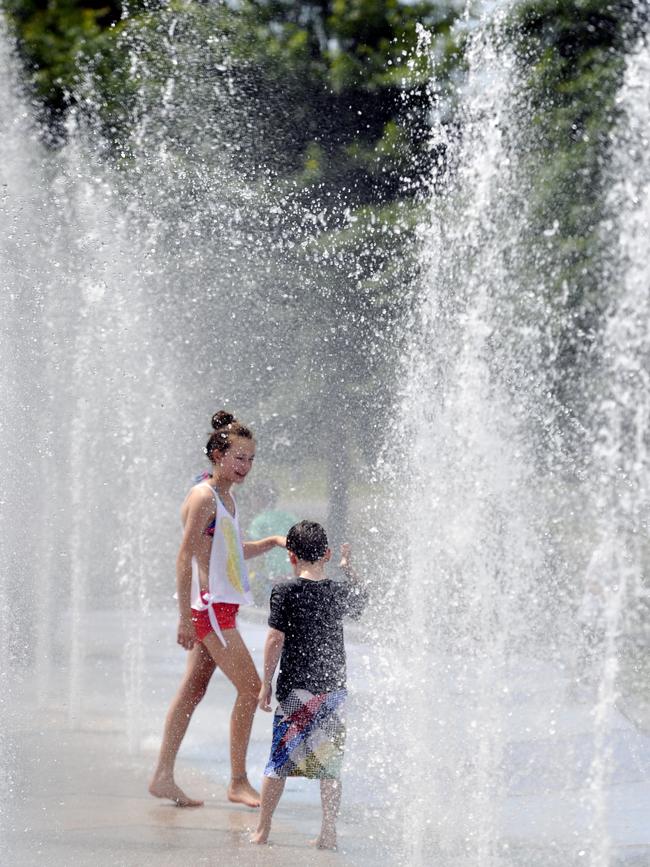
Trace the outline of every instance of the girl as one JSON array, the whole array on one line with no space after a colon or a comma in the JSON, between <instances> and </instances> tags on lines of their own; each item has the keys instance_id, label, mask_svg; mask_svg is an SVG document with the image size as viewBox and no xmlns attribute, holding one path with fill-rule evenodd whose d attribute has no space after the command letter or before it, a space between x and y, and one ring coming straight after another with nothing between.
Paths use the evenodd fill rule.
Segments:
<instances>
[{"instance_id":1,"label":"girl","mask_svg":"<svg viewBox=\"0 0 650 867\"><path fill-rule=\"evenodd\" d=\"M189 651L188 664L184 678L167 714L158 764L149 788L151 795L172 800L179 806L201 806L204 802L189 798L174 782L174 763L193 712L204 695L215 668L219 667L237 689L237 695L231 716L230 733L231 780L228 789L228 800L254 807L260 806L259 794L249 783L246 772L246 754L261 681L248 651L236 627L236 617L240 604L249 604L252 600L245 560L286 544L284 537L274 536L242 544L235 501L231 491L233 484L241 484L251 470L255 454L255 441L250 430L222 409L212 417L213 430L205 449L213 470L190 490L180 510L184 531L176 565L179 612L178 643Z\"/></svg>"}]
</instances>

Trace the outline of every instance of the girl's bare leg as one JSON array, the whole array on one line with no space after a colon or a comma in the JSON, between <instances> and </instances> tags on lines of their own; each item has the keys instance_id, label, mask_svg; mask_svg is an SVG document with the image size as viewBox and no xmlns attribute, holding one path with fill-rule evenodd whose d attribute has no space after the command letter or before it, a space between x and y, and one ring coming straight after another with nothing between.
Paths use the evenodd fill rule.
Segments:
<instances>
[{"instance_id":1,"label":"girl's bare leg","mask_svg":"<svg viewBox=\"0 0 650 867\"><path fill-rule=\"evenodd\" d=\"M191 799L175 784L174 771L175 762L180 745L187 730L192 714L204 695L215 668L214 660L199 641L189 653L186 671L180 686L171 704L166 718L158 763L149 786L149 792L156 797L165 798L175 801L179 807L201 806L203 801Z\"/></svg>"},{"instance_id":2,"label":"girl's bare leg","mask_svg":"<svg viewBox=\"0 0 650 867\"><path fill-rule=\"evenodd\" d=\"M323 814L321 832L315 843L319 849L337 849L336 823L339 813L342 792L340 779L321 779L320 783L322 810Z\"/></svg>"},{"instance_id":3,"label":"girl's bare leg","mask_svg":"<svg viewBox=\"0 0 650 867\"><path fill-rule=\"evenodd\" d=\"M275 810L278 804L284 789L285 783L285 778L277 779L264 776L262 788L261 811L257 831L251 836L251 843L264 844L267 842L271 827L272 819Z\"/></svg>"},{"instance_id":4,"label":"girl's bare leg","mask_svg":"<svg viewBox=\"0 0 650 867\"><path fill-rule=\"evenodd\" d=\"M228 790L228 797L230 801L257 808L260 804L260 796L248 781L246 770L246 755L261 683L250 654L240 635L236 629L223 631L226 648L214 633L205 637L204 644L209 651L214 661L236 688L237 696L231 716L230 735L231 781Z\"/></svg>"}]
</instances>

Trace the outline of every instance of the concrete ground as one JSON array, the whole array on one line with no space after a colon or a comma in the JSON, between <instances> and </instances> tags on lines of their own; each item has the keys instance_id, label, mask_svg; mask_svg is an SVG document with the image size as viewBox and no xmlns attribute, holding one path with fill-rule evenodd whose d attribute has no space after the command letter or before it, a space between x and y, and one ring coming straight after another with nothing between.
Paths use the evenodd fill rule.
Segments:
<instances>
[{"instance_id":1,"label":"concrete ground","mask_svg":"<svg viewBox=\"0 0 650 867\"><path fill-rule=\"evenodd\" d=\"M0 866L5 867L118 867L220 865L320 865L476 867L591 867L596 864L585 842L591 838L595 816L590 808L589 777L593 751L593 706L582 697L570 697L565 674L544 661L526 660L508 676L509 695L500 772L505 790L493 817L501 856L488 862L466 844L477 824L461 805L448 807L457 831L444 837L445 810L462 780L450 783L437 804L427 799L413 810L413 838L423 840L414 857L395 844L409 818L404 794L388 792L377 759L377 746L362 721L372 698L363 661L372 650L356 642L353 630L348 641L350 701L339 853L318 852L309 846L321 822L317 782L290 779L277 812L269 847L253 847L247 840L257 820L255 811L228 803L224 792L228 781L228 722L234 689L217 673L191 724L178 759L177 781L190 795L206 799L204 808L182 809L148 796L147 783L157 755L166 708L184 670L185 654L176 644L173 611L138 619L119 612L94 612L84 618L85 633L75 636L82 664L70 657L70 622L59 622L49 665L13 673L10 715L0 736L6 796L0 800ZM598 867L650 867L650 738L640 720L615 712L604 746L613 767L604 801L611 856ZM271 715L256 714L249 753L249 777L260 782L270 745ZM447 724L462 734L472 715L454 688L453 664L449 662L450 686L443 710ZM239 626L259 668L265 629L262 618L247 614ZM377 727L392 731L396 726L388 711ZM423 763L428 763L432 744L421 744ZM421 824L431 814L429 830Z\"/></svg>"},{"instance_id":2,"label":"concrete ground","mask_svg":"<svg viewBox=\"0 0 650 867\"><path fill-rule=\"evenodd\" d=\"M184 653L174 646L173 622L166 623L158 638L145 634L143 669L135 675L141 678L143 705L126 708L122 649L114 637L120 626L113 613L95 617L82 672L78 717L70 721L69 673L59 651L60 665L53 666L46 684L35 684L30 677L15 685L14 700L27 711L14 714L14 723L5 740L5 762L11 773L11 795L0 808L3 828L0 863L6 867L91 865L95 867L138 867L149 864L184 867L196 865L359 865L385 863L366 822L359 824L354 803L348 803L340 825L339 853L316 851L308 842L319 832L320 810L317 782L303 780L288 780L286 794L278 809L269 847L252 846L247 839L256 822L257 811L228 803L225 792L228 779L227 743L228 719L235 692L222 676L215 675L207 697L195 714L178 762L178 782L193 796L205 799L205 807L184 810L148 795L147 784L157 753L166 706L184 669ZM271 715L259 713L256 717L250 751L249 772L252 781L259 782L270 744ZM264 630L261 623L250 622L241 626L259 664Z\"/></svg>"},{"instance_id":3,"label":"concrete ground","mask_svg":"<svg viewBox=\"0 0 650 867\"><path fill-rule=\"evenodd\" d=\"M277 865L291 861L303 864L365 864L359 835L349 825L341 828L342 853L338 855L310 850L307 839L318 830L318 812L313 806L280 805L270 847L252 847L247 838L255 823L255 812L226 802L224 783L215 783L198 769L184 768L180 775L191 794L207 799L203 808L181 809L150 797L146 790L151 756L126 756L123 734L89 729L70 733L61 719L51 714L22 737L20 761L20 810L14 810L10 828L5 839L6 865L62 865L107 865L127 867L149 864L166 865Z\"/></svg>"}]
</instances>

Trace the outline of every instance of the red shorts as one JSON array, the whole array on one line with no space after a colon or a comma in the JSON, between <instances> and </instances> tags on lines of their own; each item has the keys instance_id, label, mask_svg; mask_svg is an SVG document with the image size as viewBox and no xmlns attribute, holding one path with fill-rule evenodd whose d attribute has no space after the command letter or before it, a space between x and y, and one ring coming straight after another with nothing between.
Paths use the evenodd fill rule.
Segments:
<instances>
[{"instance_id":1,"label":"red shorts","mask_svg":"<svg viewBox=\"0 0 650 867\"><path fill-rule=\"evenodd\" d=\"M239 609L239 604L224 603L219 602L211 604L219 626L222 631L236 628L236 616ZM194 625L197 640L201 641L209 634L214 632L210 619L208 609L201 610L192 609L192 621Z\"/></svg>"}]
</instances>

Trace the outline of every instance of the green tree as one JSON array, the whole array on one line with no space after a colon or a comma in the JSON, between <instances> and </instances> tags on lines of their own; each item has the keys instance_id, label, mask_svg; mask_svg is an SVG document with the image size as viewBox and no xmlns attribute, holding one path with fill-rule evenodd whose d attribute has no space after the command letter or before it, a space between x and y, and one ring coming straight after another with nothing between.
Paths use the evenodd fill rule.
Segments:
<instances>
[{"instance_id":1,"label":"green tree","mask_svg":"<svg viewBox=\"0 0 650 867\"><path fill-rule=\"evenodd\" d=\"M25 64L27 75L46 125L56 136L60 134L60 127L65 111L71 100L78 80L80 59L101 42L119 20L122 13L121 3L114 0L26 0L3 0L3 7L13 25L20 53Z\"/></svg>"},{"instance_id":2,"label":"green tree","mask_svg":"<svg viewBox=\"0 0 650 867\"><path fill-rule=\"evenodd\" d=\"M532 237L543 238L545 232L552 232L553 243L543 246L544 265L534 255L540 244L531 244L530 270L533 283L542 277L549 304L562 304L571 314L558 318L563 328L556 338L560 350L557 365L557 404L579 421L589 402L588 382L592 379L593 345L603 310L607 307L609 250L602 240L602 224L607 215L606 192L611 179L609 175L610 133L617 120L616 95L622 79L626 55L644 28L639 6L630 0L527 0L516 8L511 21L511 32L527 72L527 90L534 116L526 158L534 202Z\"/></svg>"}]
</instances>

